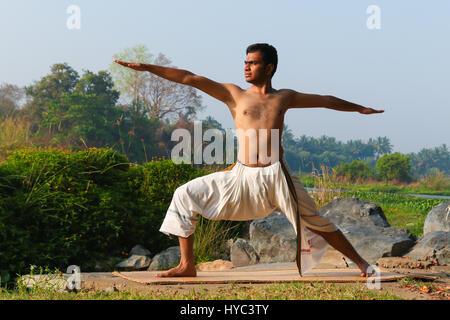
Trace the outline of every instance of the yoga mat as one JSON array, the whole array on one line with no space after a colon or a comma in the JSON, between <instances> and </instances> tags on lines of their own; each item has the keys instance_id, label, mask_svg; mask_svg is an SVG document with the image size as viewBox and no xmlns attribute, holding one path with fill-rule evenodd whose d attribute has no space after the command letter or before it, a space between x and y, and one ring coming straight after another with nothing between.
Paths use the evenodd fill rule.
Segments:
<instances>
[{"instance_id":1,"label":"yoga mat","mask_svg":"<svg viewBox=\"0 0 450 320\"><path fill-rule=\"evenodd\" d=\"M306 282L318 281L325 282L366 282L367 278L360 277L360 269L314 269L300 277L297 269L271 270L237 270L207 271L197 271L197 277L154 278L153 276L162 271L141 271L119 272L113 272L112 275L132 281L144 284L152 284L156 285L165 284L192 284L239 283L273 283ZM408 275L389 272L381 272L379 282L393 281L410 276ZM433 277L428 278L433 279Z\"/></svg>"}]
</instances>

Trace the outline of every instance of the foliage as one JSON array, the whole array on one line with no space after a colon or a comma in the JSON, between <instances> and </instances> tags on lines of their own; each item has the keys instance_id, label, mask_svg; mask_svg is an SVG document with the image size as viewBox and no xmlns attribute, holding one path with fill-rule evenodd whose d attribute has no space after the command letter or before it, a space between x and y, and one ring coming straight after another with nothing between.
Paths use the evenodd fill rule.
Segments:
<instances>
[{"instance_id":1,"label":"foliage","mask_svg":"<svg viewBox=\"0 0 450 320\"><path fill-rule=\"evenodd\" d=\"M14 119L15 118L7 117L9 118L0 119L0 163L5 160L7 156L17 149L23 148L25 146L32 146L30 128L30 124L22 119L18 118Z\"/></svg>"},{"instance_id":2,"label":"foliage","mask_svg":"<svg viewBox=\"0 0 450 320\"><path fill-rule=\"evenodd\" d=\"M24 272L29 265L34 265L65 268L72 264L79 265L85 271L92 270L96 263L113 256L117 257L124 256L137 242L156 251L168 248L171 240L158 231L176 187L192 179L206 173L189 165L176 165L169 161L153 161L140 166L130 164L124 156L112 150L91 148L90 150L72 153L61 150L44 150L26 149L13 153L0 167L0 270L9 270L11 274Z\"/></svg>"},{"instance_id":3,"label":"foliage","mask_svg":"<svg viewBox=\"0 0 450 320\"><path fill-rule=\"evenodd\" d=\"M110 66L110 70L117 88L125 99L126 103L133 105L139 101L149 118L157 118L161 120L175 120L179 118L184 118L190 121L194 119L197 113L204 109L202 102L202 98L193 87L170 81L149 72L142 72L131 69L112 62ZM170 60L162 53L156 56L149 52L145 45L137 45L137 46L126 48L119 53L113 56L114 59L129 62L137 62L167 67L173 67Z\"/></svg>"},{"instance_id":4,"label":"foliage","mask_svg":"<svg viewBox=\"0 0 450 320\"><path fill-rule=\"evenodd\" d=\"M411 180L410 173L411 166L410 163L410 157L397 152L398 153L384 155L378 159L376 164L376 168L378 176L381 180L387 181L391 180L397 180L403 182L408 182Z\"/></svg>"},{"instance_id":5,"label":"foliage","mask_svg":"<svg viewBox=\"0 0 450 320\"><path fill-rule=\"evenodd\" d=\"M359 179L366 179L374 177L375 173L371 167L367 163L366 161L355 160L350 163L341 163L337 168L336 172L338 176L344 176L349 178L353 182Z\"/></svg>"},{"instance_id":6,"label":"foliage","mask_svg":"<svg viewBox=\"0 0 450 320\"><path fill-rule=\"evenodd\" d=\"M432 168L434 169L430 169L429 174L425 175L419 182L425 187L435 191L448 190L450 191L450 179L449 177L445 175L445 173L436 168Z\"/></svg>"},{"instance_id":7,"label":"foliage","mask_svg":"<svg viewBox=\"0 0 450 320\"><path fill-rule=\"evenodd\" d=\"M409 154L411 160L412 170L412 174L416 177L425 175L430 174L431 170L437 169L443 172L447 175L450 175L450 153L449 149L446 144L441 145L441 146L433 148L424 148L417 153L413 153Z\"/></svg>"}]
</instances>

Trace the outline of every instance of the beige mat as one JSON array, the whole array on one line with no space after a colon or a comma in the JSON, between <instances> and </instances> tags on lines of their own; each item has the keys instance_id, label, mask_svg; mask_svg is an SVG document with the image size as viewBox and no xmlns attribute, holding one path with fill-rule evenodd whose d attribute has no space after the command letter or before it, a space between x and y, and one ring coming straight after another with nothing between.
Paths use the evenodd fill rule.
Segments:
<instances>
[{"instance_id":1,"label":"beige mat","mask_svg":"<svg viewBox=\"0 0 450 320\"><path fill-rule=\"evenodd\" d=\"M367 278L360 277L360 269L314 269L306 274L301 278L296 269L288 270L235 270L231 269L222 271L197 271L197 277L158 278L154 278L155 274L160 273L160 271L144 271L122 272L112 272L113 275L132 281L144 284L184 284L217 283L272 283L295 282L309 282L313 281L330 282L366 282ZM406 277L405 275L389 272L381 272L380 282L393 281Z\"/></svg>"}]
</instances>

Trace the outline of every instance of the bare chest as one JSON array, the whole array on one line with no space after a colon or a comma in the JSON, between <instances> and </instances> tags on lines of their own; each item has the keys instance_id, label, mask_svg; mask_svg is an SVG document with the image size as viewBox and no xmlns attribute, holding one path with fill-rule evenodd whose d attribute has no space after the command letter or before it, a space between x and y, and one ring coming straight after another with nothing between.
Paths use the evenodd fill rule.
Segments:
<instances>
[{"instance_id":1,"label":"bare chest","mask_svg":"<svg viewBox=\"0 0 450 320\"><path fill-rule=\"evenodd\" d=\"M244 98L236 105L235 114L236 127L248 127L249 125L261 128L272 128L279 127L283 122L285 113L281 99L277 98L265 99L254 99Z\"/></svg>"}]
</instances>

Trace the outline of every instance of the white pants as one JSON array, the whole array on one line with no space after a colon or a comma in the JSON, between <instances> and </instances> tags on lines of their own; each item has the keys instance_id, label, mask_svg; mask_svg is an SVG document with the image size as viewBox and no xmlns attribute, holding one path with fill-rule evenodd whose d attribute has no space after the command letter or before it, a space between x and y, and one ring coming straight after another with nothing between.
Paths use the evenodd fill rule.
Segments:
<instances>
[{"instance_id":1,"label":"white pants","mask_svg":"<svg viewBox=\"0 0 450 320\"><path fill-rule=\"evenodd\" d=\"M278 210L284 213L293 226L296 233L296 204L290 193L289 187L280 160L267 167L248 167L238 161L231 169L212 173L192 180L176 189L162 225L160 231L168 235L187 237L193 234L198 220L198 213L209 220L230 220L237 221L261 219ZM337 231L335 225L320 215L314 202L302 185L299 179L289 168L283 158L283 163L288 171L297 195L301 229L301 261L302 271L306 272L318 264L326 252L328 244L322 237L312 232L304 227L320 231L328 232Z\"/></svg>"}]
</instances>

